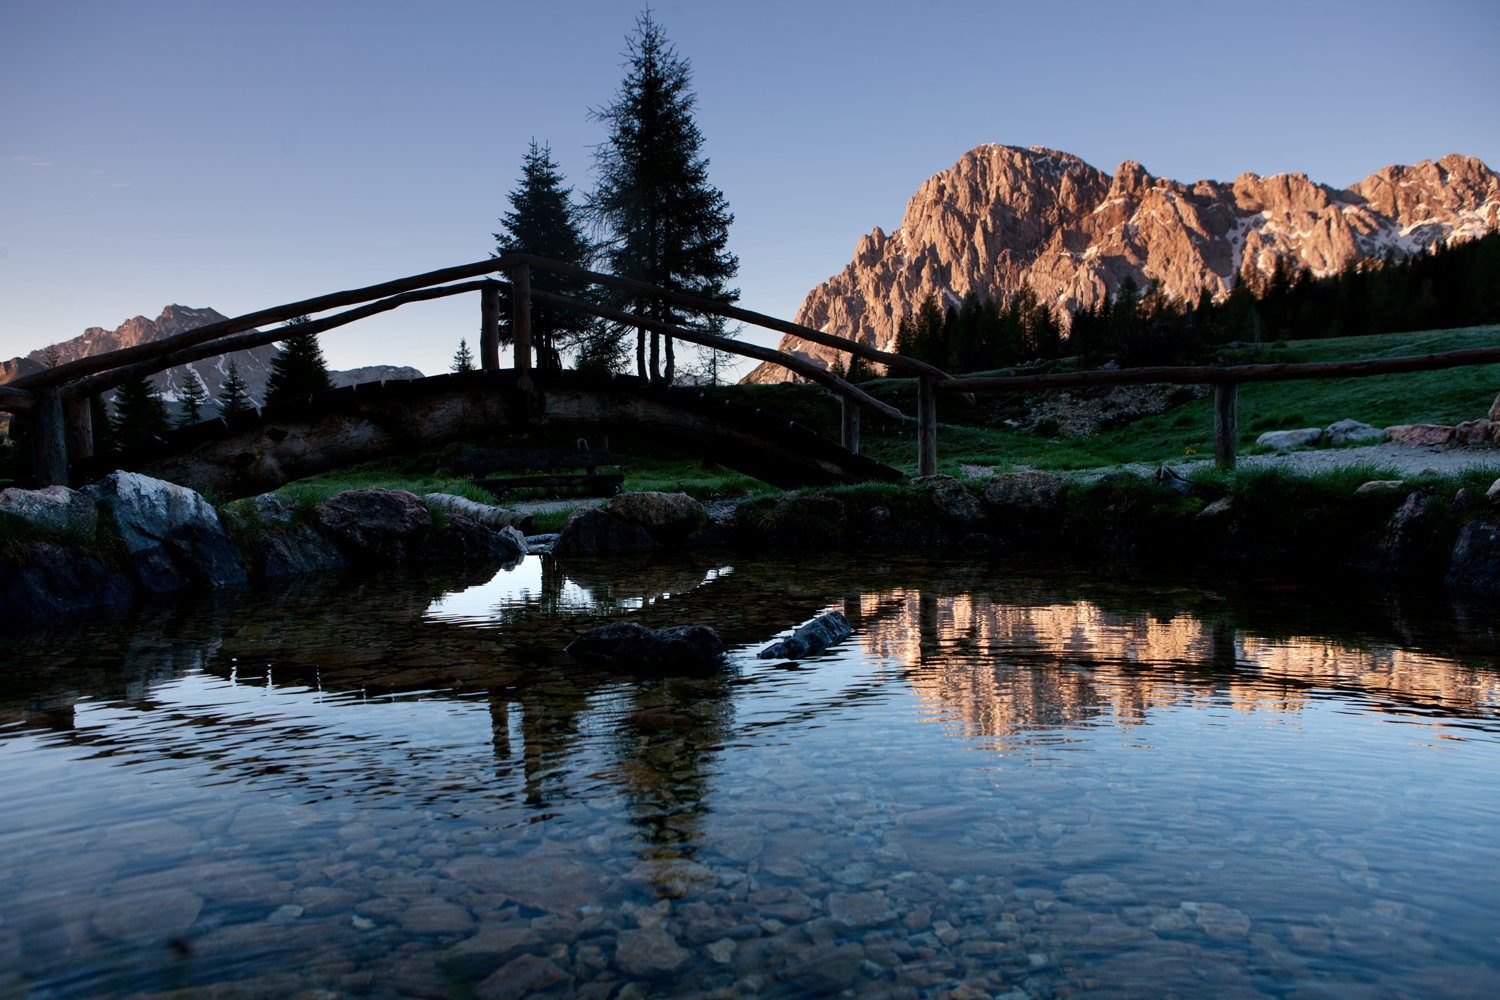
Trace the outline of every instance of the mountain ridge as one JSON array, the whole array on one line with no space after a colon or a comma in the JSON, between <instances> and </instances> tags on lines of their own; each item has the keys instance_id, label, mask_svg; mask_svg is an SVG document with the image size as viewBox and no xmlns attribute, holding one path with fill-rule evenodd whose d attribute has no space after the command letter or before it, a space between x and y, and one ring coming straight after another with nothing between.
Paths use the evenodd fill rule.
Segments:
<instances>
[{"instance_id":1,"label":"mountain ridge","mask_svg":"<svg viewBox=\"0 0 1500 1000\"><path fill-rule=\"evenodd\" d=\"M901 226L887 235L879 226L859 239L850 265L809 292L794 319L799 324L892 351L900 323L930 294L951 305L973 291L983 298L1008 299L1029 284L1042 302L1070 313L1115 295L1128 275L1143 289L1158 279L1172 299L1197 298L1203 288L1220 300L1248 273L1269 274L1280 256L1320 277L1362 260L1411 255L1438 244L1473 238L1500 224L1500 177L1477 158L1452 155L1410 166L1389 165L1344 190L1313 182L1302 172L1269 176L1243 173L1230 183L1202 179L1190 185L1152 175L1138 162L1126 160L1111 176L1067 152L987 144L965 153L954 166L927 179L908 201ZM779 348L825 367L839 351L787 335ZM778 382L792 378L783 368L766 363L751 371L744 382Z\"/></svg>"}]
</instances>

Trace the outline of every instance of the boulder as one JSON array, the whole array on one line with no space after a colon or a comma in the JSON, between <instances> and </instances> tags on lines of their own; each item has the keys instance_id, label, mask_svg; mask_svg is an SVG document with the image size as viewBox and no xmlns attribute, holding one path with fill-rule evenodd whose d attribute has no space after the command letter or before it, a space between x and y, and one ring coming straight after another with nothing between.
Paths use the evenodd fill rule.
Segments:
<instances>
[{"instance_id":1,"label":"boulder","mask_svg":"<svg viewBox=\"0 0 1500 1000\"><path fill-rule=\"evenodd\" d=\"M301 502L293 498L278 493L267 493L253 497L252 504L258 518L263 524L280 525L291 524L297 513L303 506Z\"/></svg>"},{"instance_id":2,"label":"boulder","mask_svg":"<svg viewBox=\"0 0 1500 1000\"><path fill-rule=\"evenodd\" d=\"M1385 440L1386 431L1353 419L1344 419L1331 424L1323 430L1330 444L1341 444L1350 442L1361 443L1372 443Z\"/></svg>"},{"instance_id":3,"label":"boulder","mask_svg":"<svg viewBox=\"0 0 1500 1000\"><path fill-rule=\"evenodd\" d=\"M240 539L253 576L262 579L338 570L347 567L348 561L333 542L308 522L290 527L278 527L248 532Z\"/></svg>"},{"instance_id":4,"label":"boulder","mask_svg":"<svg viewBox=\"0 0 1500 1000\"><path fill-rule=\"evenodd\" d=\"M853 634L853 630L840 611L832 611L816 618L795 630L791 636L777 641L756 655L761 659L796 659L820 653L829 646Z\"/></svg>"},{"instance_id":5,"label":"boulder","mask_svg":"<svg viewBox=\"0 0 1500 1000\"><path fill-rule=\"evenodd\" d=\"M1481 589L1500 590L1500 516L1491 515L1470 521L1460 529L1452 550L1445 581L1452 586Z\"/></svg>"},{"instance_id":6,"label":"boulder","mask_svg":"<svg viewBox=\"0 0 1500 1000\"><path fill-rule=\"evenodd\" d=\"M611 499L604 507L605 512L624 523L641 527L655 539L662 542L679 541L709 519L707 512L702 503L683 493L666 493L646 491L620 494Z\"/></svg>"},{"instance_id":7,"label":"boulder","mask_svg":"<svg viewBox=\"0 0 1500 1000\"><path fill-rule=\"evenodd\" d=\"M1256 445L1270 447L1280 451L1287 450L1295 447L1308 446L1316 443L1323 437L1323 429L1314 427L1289 430L1265 432L1257 438Z\"/></svg>"},{"instance_id":8,"label":"boulder","mask_svg":"<svg viewBox=\"0 0 1500 1000\"><path fill-rule=\"evenodd\" d=\"M571 977L547 958L531 954L523 954L502 966L474 987L473 994L478 1000L519 1000L528 994L539 992Z\"/></svg>"},{"instance_id":9,"label":"boulder","mask_svg":"<svg viewBox=\"0 0 1500 1000\"><path fill-rule=\"evenodd\" d=\"M563 650L581 662L595 666L676 669L699 668L719 664L724 652L723 642L715 631L705 626L682 626L653 631L633 622L618 622L587 631Z\"/></svg>"},{"instance_id":10,"label":"boulder","mask_svg":"<svg viewBox=\"0 0 1500 1000\"><path fill-rule=\"evenodd\" d=\"M967 486L950 476L934 475L917 478L911 481L915 485L931 484L929 499L942 518L962 529L972 530L984 525L988 518L981 502Z\"/></svg>"},{"instance_id":11,"label":"boulder","mask_svg":"<svg viewBox=\"0 0 1500 1000\"><path fill-rule=\"evenodd\" d=\"M1493 422L1500 423L1500 393L1499 393L1489 409L1487 415L1488 419Z\"/></svg>"},{"instance_id":12,"label":"boulder","mask_svg":"<svg viewBox=\"0 0 1500 1000\"><path fill-rule=\"evenodd\" d=\"M514 527L523 531L531 517L500 506L480 503L458 495L441 493L429 493L421 497L422 502L431 510L448 514L457 513L478 524L498 532L508 527Z\"/></svg>"},{"instance_id":13,"label":"boulder","mask_svg":"<svg viewBox=\"0 0 1500 1000\"><path fill-rule=\"evenodd\" d=\"M135 596L135 588L127 577L73 548L48 542L36 542L26 548L18 565L0 568L0 621L16 622L50 617L86 609L128 604Z\"/></svg>"},{"instance_id":14,"label":"boulder","mask_svg":"<svg viewBox=\"0 0 1500 1000\"><path fill-rule=\"evenodd\" d=\"M1449 551L1443 534L1439 508L1433 497L1431 488L1413 491L1382 527L1366 538L1356 552L1346 561L1351 567L1389 574L1405 575L1427 571L1439 572Z\"/></svg>"},{"instance_id":15,"label":"boulder","mask_svg":"<svg viewBox=\"0 0 1500 1000\"><path fill-rule=\"evenodd\" d=\"M1010 551L1016 546L1012 540L1006 539L983 533L972 533L963 537L959 543L959 549L969 555L984 556L999 555Z\"/></svg>"},{"instance_id":16,"label":"boulder","mask_svg":"<svg viewBox=\"0 0 1500 1000\"><path fill-rule=\"evenodd\" d=\"M414 560L420 552L430 530L432 515L419 498L411 492L376 488L346 491L328 498L316 506L315 514L329 536L350 562L371 565L400 565Z\"/></svg>"},{"instance_id":17,"label":"boulder","mask_svg":"<svg viewBox=\"0 0 1500 1000\"><path fill-rule=\"evenodd\" d=\"M1395 443L1410 446L1438 446L1450 443L1455 435L1456 428L1444 425L1420 424L1396 425L1385 428L1388 438Z\"/></svg>"},{"instance_id":18,"label":"boulder","mask_svg":"<svg viewBox=\"0 0 1500 1000\"><path fill-rule=\"evenodd\" d=\"M677 971L687 965L694 954L678 945L674 938L658 925L619 932L614 961L623 971L637 976L654 977Z\"/></svg>"},{"instance_id":19,"label":"boulder","mask_svg":"<svg viewBox=\"0 0 1500 1000\"><path fill-rule=\"evenodd\" d=\"M139 585L156 593L194 586L214 587L243 584L248 578L238 550L212 506L192 489L131 472L117 471L83 490L111 514L128 553L129 571Z\"/></svg>"},{"instance_id":20,"label":"boulder","mask_svg":"<svg viewBox=\"0 0 1500 1000\"><path fill-rule=\"evenodd\" d=\"M1163 465L1154 473L1153 482L1160 488L1165 489L1181 495L1187 495L1192 489L1191 483L1168 466Z\"/></svg>"},{"instance_id":21,"label":"boulder","mask_svg":"<svg viewBox=\"0 0 1500 1000\"><path fill-rule=\"evenodd\" d=\"M1500 503L1500 478L1497 478L1488 489L1485 494L1487 499L1493 503Z\"/></svg>"},{"instance_id":22,"label":"boulder","mask_svg":"<svg viewBox=\"0 0 1500 1000\"><path fill-rule=\"evenodd\" d=\"M1070 482L1066 477L1043 473L1028 472L996 475L987 482L984 494L985 503L998 513L1028 520L1051 520L1060 518L1064 510L1064 497Z\"/></svg>"},{"instance_id":23,"label":"boulder","mask_svg":"<svg viewBox=\"0 0 1500 1000\"><path fill-rule=\"evenodd\" d=\"M1378 481L1367 481L1356 488L1355 494L1360 495L1372 493L1393 491L1399 489L1405 485L1405 480L1390 480Z\"/></svg>"},{"instance_id":24,"label":"boulder","mask_svg":"<svg viewBox=\"0 0 1500 1000\"><path fill-rule=\"evenodd\" d=\"M56 532L70 532L87 539L93 537L97 523L97 504L90 496L61 485L53 485L40 490L26 490L11 488L0 491L0 513L24 521L38 529Z\"/></svg>"},{"instance_id":25,"label":"boulder","mask_svg":"<svg viewBox=\"0 0 1500 1000\"><path fill-rule=\"evenodd\" d=\"M1496 425L1487 419L1479 419L1458 424L1454 429L1453 442L1459 445L1473 447L1489 447L1494 443L1493 438Z\"/></svg>"},{"instance_id":26,"label":"boulder","mask_svg":"<svg viewBox=\"0 0 1500 1000\"><path fill-rule=\"evenodd\" d=\"M507 526L498 531L472 520L464 514L451 510L444 513L449 522L448 527L430 536L421 553L423 562L462 561L514 561L528 553L526 539L514 526Z\"/></svg>"},{"instance_id":27,"label":"boulder","mask_svg":"<svg viewBox=\"0 0 1500 1000\"><path fill-rule=\"evenodd\" d=\"M646 529L636 524L628 524L592 506L582 506L573 512L562 527L552 549L553 554L559 557L584 556L603 553L654 548L656 543Z\"/></svg>"},{"instance_id":28,"label":"boulder","mask_svg":"<svg viewBox=\"0 0 1500 1000\"><path fill-rule=\"evenodd\" d=\"M849 520L849 532L855 544L864 549L908 549L937 550L947 548L951 543L950 536L934 516L923 514L913 517L898 517L888 506L878 505ZM842 542L842 527L835 524L836 540Z\"/></svg>"}]
</instances>

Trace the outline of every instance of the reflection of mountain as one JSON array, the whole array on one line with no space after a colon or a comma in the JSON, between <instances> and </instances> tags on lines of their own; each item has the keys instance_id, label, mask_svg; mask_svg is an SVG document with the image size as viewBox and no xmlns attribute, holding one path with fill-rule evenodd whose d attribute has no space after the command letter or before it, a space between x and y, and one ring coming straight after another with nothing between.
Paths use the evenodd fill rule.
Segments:
<instances>
[{"instance_id":1,"label":"reflection of mountain","mask_svg":"<svg viewBox=\"0 0 1500 1000\"><path fill-rule=\"evenodd\" d=\"M1500 701L1500 681L1493 672L1470 670L1456 661L1383 644L1358 648L1315 638L1266 639L1186 614L1119 614L1085 600L1021 605L981 593L942 596L898 588L883 594L863 594L861 611L868 620L864 642L873 654L905 661L918 697L943 707L978 735L1008 735L1037 727L1066 725L1094 718L1144 719L1154 708L1210 700L1226 702L1242 712L1296 710L1322 690L1359 691L1385 711L1464 716L1491 714ZM872 616L875 607L895 601L895 610Z\"/></svg>"}]
</instances>

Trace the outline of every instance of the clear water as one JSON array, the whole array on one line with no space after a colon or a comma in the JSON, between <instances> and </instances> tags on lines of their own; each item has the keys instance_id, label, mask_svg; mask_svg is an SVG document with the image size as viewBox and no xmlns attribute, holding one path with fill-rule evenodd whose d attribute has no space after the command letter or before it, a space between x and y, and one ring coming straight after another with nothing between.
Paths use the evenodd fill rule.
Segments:
<instances>
[{"instance_id":1,"label":"clear water","mask_svg":"<svg viewBox=\"0 0 1500 1000\"><path fill-rule=\"evenodd\" d=\"M1384 594L1344 580L1287 588L834 555L783 561L725 556L565 568L536 557L488 579L405 573L141 609L129 616L7 636L0 671L0 996L643 998L652 996L1489 998L1500 995L1500 692L1493 608L1454 605L1446 594ZM717 627L734 649L726 672L702 678L632 677L580 667L558 652L576 632L626 614L651 626L700 622ZM823 656L794 664L753 657L774 636L830 607L845 611L857 635Z\"/></svg>"}]
</instances>

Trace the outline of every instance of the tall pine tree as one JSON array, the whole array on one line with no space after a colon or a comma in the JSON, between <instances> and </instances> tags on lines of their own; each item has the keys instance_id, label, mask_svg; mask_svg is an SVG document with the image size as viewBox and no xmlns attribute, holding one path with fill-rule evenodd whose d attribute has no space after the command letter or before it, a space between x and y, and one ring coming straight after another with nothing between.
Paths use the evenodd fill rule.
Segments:
<instances>
[{"instance_id":1,"label":"tall pine tree","mask_svg":"<svg viewBox=\"0 0 1500 1000\"><path fill-rule=\"evenodd\" d=\"M572 188L563 187L564 177L551 156L550 147L532 141L523 162L523 173L517 188L508 195L512 208L500 219L505 232L493 234L497 242L497 256L513 253L526 253L586 268L592 264L593 249L579 225L580 209L572 201ZM562 350L587 341L594 325L583 313L533 301L531 309L532 336L539 370L550 371L560 370ZM533 288L577 298L589 296L587 283L538 268L530 274ZM501 342L510 343L513 337L510 319L512 313L509 291L501 290Z\"/></svg>"},{"instance_id":2,"label":"tall pine tree","mask_svg":"<svg viewBox=\"0 0 1500 1000\"><path fill-rule=\"evenodd\" d=\"M738 291L725 286L738 270L738 259L726 251L728 228L733 219L723 194L707 182L708 160L699 154L704 138L691 116L697 99L690 87L690 64L677 54L648 10L637 18L636 31L626 40L628 72L613 103L590 114L610 128L609 138L595 152L599 183L589 200L590 213L604 239L602 252L616 275L727 303L738 300ZM651 297L626 295L616 298L619 306L662 322L705 329L710 325L703 319L678 315L669 305ZM647 375L645 330L637 330L637 367L640 375ZM671 382L675 367L672 339L666 338L665 380ZM651 333L650 377L658 379L658 335Z\"/></svg>"},{"instance_id":3,"label":"tall pine tree","mask_svg":"<svg viewBox=\"0 0 1500 1000\"><path fill-rule=\"evenodd\" d=\"M280 342L281 346L271 365L271 371L267 384L265 399L267 405L287 400L300 398L333 388L328 370L315 334L306 333L292 335ZM287 328L292 329L307 322L306 317L299 317L287 322Z\"/></svg>"},{"instance_id":4,"label":"tall pine tree","mask_svg":"<svg viewBox=\"0 0 1500 1000\"><path fill-rule=\"evenodd\" d=\"M160 391L147 376L139 376L123 383L118 387L114 400L115 415L113 427L117 439L124 444L162 434L169 429L170 423L166 407Z\"/></svg>"},{"instance_id":5,"label":"tall pine tree","mask_svg":"<svg viewBox=\"0 0 1500 1000\"><path fill-rule=\"evenodd\" d=\"M450 370L455 373L463 373L475 370L472 353L465 339L461 338L460 344L455 354Z\"/></svg>"},{"instance_id":6,"label":"tall pine tree","mask_svg":"<svg viewBox=\"0 0 1500 1000\"><path fill-rule=\"evenodd\" d=\"M182 427L197 423L202 420L201 411L209 396L201 380L193 369L188 368L182 387L178 394L179 412L175 426Z\"/></svg>"},{"instance_id":7,"label":"tall pine tree","mask_svg":"<svg viewBox=\"0 0 1500 1000\"><path fill-rule=\"evenodd\" d=\"M222 384L218 398L218 405L222 416L228 416L249 410L252 405L245 382L238 372L236 363L230 360L226 378Z\"/></svg>"}]
</instances>

